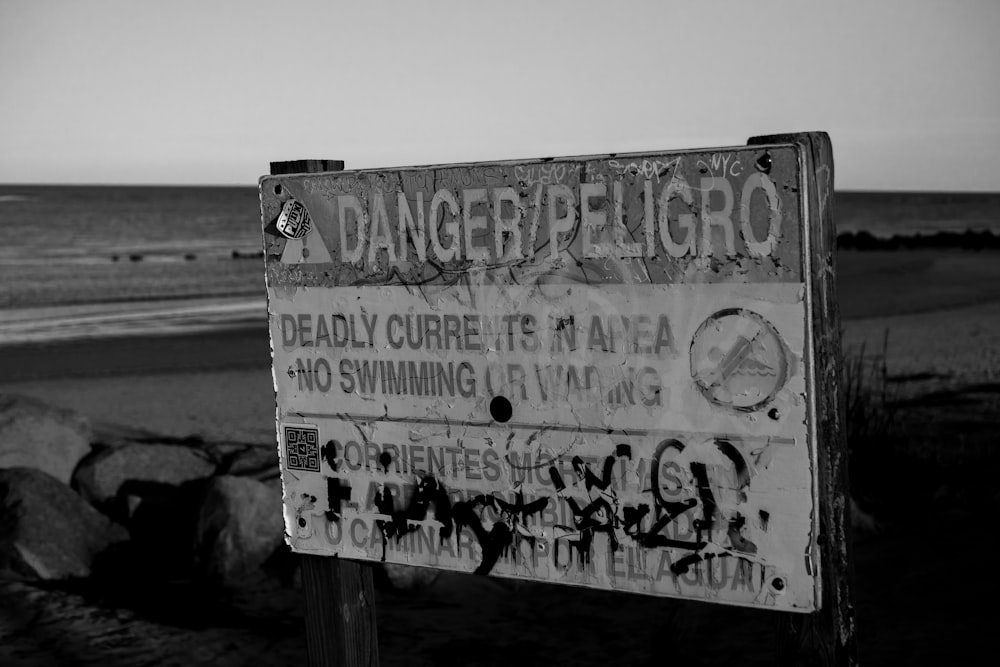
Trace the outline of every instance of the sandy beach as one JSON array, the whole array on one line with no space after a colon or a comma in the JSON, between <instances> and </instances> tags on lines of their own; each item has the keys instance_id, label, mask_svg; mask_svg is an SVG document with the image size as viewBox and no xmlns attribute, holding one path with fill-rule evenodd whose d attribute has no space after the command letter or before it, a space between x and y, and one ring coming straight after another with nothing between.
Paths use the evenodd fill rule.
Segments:
<instances>
[{"instance_id":1,"label":"sandy beach","mask_svg":"<svg viewBox=\"0 0 1000 667\"><path fill-rule=\"evenodd\" d=\"M929 527L975 538L975 552L989 555L1000 545L994 531L983 529L982 521L1000 509L1000 499L988 481L976 489L962 489L963 480L988 478L996 471L995 430L1000 424L1000 257L997 253L914 252L910 253L841 253L839 263L845 349L879 353L888 331L887 363L902 429L914 443L905 464L885 470L886 488L899 489L896 500L868 507L882 527L878 533L859 532L854 549L862 663L869 664L971 664L975 656L988 655L996 613L979 612L977 602L996 598L1000 588L979 556L940 558L953 550L932 540ZM740 659L741 664L768 664L775 618L769 613L643 597L447 575L428 591L404 594L381 591L377 599L382 665L502 665L528 654L528 664L566 665L653 664L684 658L689 665ZM79 411L94 421L98 436L126 429L173 437L274 445L274 406L266 321L245 302L232 319L181 333L158 325L129 333L127 323L110 336L50 336L0 346L0 392L24 394ZM219 599L200 589L174 588L159 612L149 606L164 590L149 588L140 593L7 582L0 589L3 633L0 663L45 664L44 656L78 664L244 664L289 664L304 659L301 592L268 580L240 596ZM132 311L138 320L176 318L162 309ZM193 607L214 610L188 618L173 610ZM46 648L55 632L62 637L59 650ZM962 584L968 576L977 580L974 588ZM82 314L60 313L70 320Z\"/></svg>"}]
</instances>

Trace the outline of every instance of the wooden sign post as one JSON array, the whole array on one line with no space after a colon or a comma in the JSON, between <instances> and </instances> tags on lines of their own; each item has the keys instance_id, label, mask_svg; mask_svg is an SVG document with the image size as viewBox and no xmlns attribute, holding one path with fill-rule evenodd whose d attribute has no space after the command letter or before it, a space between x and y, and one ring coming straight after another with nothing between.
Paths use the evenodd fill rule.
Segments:
<instances>
[{"instance_id":1,"label":"wooden sign post","mask_svg":"<svg viewBox=\"0 0 1000 667\"><path fill-rule=\"evenodd\" d=\"M846 469L838 392L839 328L833 288L832 157L825 133L755 138L746 147L379 170L275 174L260 181L286 530L291 548L307 557L312 596L339 584L340 601L316 599L310 612L346 605L344 619L364 618L358 649L370 664L377 659L369 579L349 559L397 563L790 612L780 653L793 663L811 652L818 661L850 665L854 651L846 534ZM829 647L813 650L818 632ZM339 562L339 574L321 563Z\"/></svg>"},{"instance_id":2,"label":"wooden sign post","mask_svg":"<svg viewBox=\"0 0 1000 667\"><path fill-rule=\"evenodd\" d=\"M821 572L820 586L825 599L816 613L799 616L786 615L780 620L776 663L792 665L854 666L858 664L850 532L850 492L843 395L840 380L843 362L839 308L836 292L836 230L834 220L834 164L832 146L828 134L816 132L755 137L748 140L748 146L790 142L798 147L807 190L804 194L805 214L810 226L805 254L810 282L811 339L813 364L813 432L817 445L816 476Z\"/></svg>"},{"instance_id":3,"label":"wooden sign post","mask_svg":"<svg viewBox=\"0 0 1000 667\"><path fill-rule=\"evenodd\" d=\"M372 573L369 565L350 560L303 554L301 558L302 582L305 601L305 615L308 664L315 667L377 667L379 663L376 612ZM271 176L289 174L343 171L344 163L338 160L299 160L270 163ZM276 229L265 227L265 233L275 234Z\"/></svg>"}]
</instances>

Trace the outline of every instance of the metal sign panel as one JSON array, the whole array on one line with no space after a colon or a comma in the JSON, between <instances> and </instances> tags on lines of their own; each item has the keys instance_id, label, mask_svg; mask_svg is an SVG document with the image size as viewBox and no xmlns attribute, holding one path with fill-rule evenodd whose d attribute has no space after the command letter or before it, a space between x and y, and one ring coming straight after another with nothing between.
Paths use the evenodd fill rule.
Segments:
<instances>
[{"instance_id":1,"label":"metal sign panel","mask_svg":"<svg viewBox=\"0 0 1000 667\"><path fill-rule=\"evenodd\" d=\"M711 150L263 177L260 184L285 520L289 544L296 551L792 611L818 608L814 437L812 424L808 254L799 148L788 144Z\"/></svg>"}]
</instances>

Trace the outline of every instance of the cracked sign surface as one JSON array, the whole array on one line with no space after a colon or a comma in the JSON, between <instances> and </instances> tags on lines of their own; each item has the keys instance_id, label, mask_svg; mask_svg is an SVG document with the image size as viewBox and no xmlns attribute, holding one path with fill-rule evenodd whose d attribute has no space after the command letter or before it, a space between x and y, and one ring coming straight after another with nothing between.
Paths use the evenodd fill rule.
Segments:
<instances>
[{"instance_id":1,"label":"cracked sign surface","mask_svg":"<svg viewBox=\"0 0 1000 667\"><path fill-rule=\"evenodd\" d=\"M799 154L793 144L717 150L263 177L260 184L286 531L295 551L794 611L818 608L814 475L815 447L811 434L807 254ZM275 224L292 207L310 222L279 234Z\"/></svg>"}]
</instances>

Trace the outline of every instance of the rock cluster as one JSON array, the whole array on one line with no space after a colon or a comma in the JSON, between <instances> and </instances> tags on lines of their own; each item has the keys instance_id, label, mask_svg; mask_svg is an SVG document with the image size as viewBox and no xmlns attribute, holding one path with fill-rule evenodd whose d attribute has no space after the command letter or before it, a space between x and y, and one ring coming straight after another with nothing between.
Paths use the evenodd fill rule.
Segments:
<instances>
[{"instance_id":1,"label":"rock cluster","mask_svg":"<svg viewBox=\"0 0 1000 667\"><path fill-rule=\"evenodd\" d=\"M160 574L165 580L185 575L232 589L254 578L264 563L284 548L280 485L277 479L277 456L274 448L226 443L205 443L199 439L115 438L99 443L86 417L50 406L33 398L0 394L0 576L27 579L62 579L84 577L106 570L115 575L129 571Z\"/></svg>"},{"instance_id":2,"label":"rock cluster","mask_svg":"<svg viewBox=\"0 0 1000 667\"><path fill-rule=\"evenodd\" d=\"M269 574L286 583L295 582L298 562L284 545L281 489L276 448L236 443L205 442L200 437L163 438L141 430L122 428L95 433L86 417L27 397L0 394L0 577L54 580L108 575L127 588L129 580L170 582L186 579L236 590ZM433 569L384 563L379 581L398 590L420 590L434 584L440 572Z\"/></svg>"}]
</instances>

